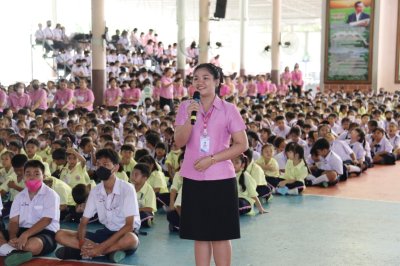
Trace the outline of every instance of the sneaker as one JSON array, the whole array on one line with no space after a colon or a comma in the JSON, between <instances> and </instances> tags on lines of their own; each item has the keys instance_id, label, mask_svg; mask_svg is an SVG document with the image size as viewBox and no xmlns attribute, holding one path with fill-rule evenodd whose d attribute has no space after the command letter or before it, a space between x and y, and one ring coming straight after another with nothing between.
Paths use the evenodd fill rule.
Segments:
<instances>
[{"instance_id":1,"label":"sneaker","mask_svg":"<svg viewBox=\"0 0 400 266\"><path fill-rule=\"evenodd\" d=\"M321 185L322 187L327 188L329 185L329 183L325 181L326 182L322 182Z\"/></svg>"},{"instance_id":2,"label":"sneaker","mask_svg":"<svg viewBox=\"0 0 400 266\"><path fill-rule=\"evenodd\" d=\"M8 254L5 258L4 261L4 265L7 266L17 266L23 263L30 261L32 258L32 253L27 251L15 250L14 250Z\"/></svg>"},{"instance_id":3,"label":"sneaker","mask_svg":"<svg viewBox=\"0 0 400 266\"><path fill-rule=\"evenodd\" d=\"M287 194L290 195L299 195L299 192L297 188L292 189L288 190Z\"/></svg>"},{"instance_id":4,"label":"sneaker","mask_svg":"<svg viewBox=\"0 0 400 266\"><path fill-rule=\"evenodd\" d=\"M76 249L68 247L62 247L58 249L57 249L55 253L55 255L58 259L65 260L80 260L82 259L81 252L79 249Z\"/></svg>"},{"instance_id":5,"label":"sneaker","mask_svg":"<svg viewBox=\"0 0 400 266\"><path fill-rule=\"evenodd\" d=\"M284 187L280 187L276 189L276 192L281 195L286 195L288 193L289 189L285 186Z\"/></svg>"},{"instance_id":6,"label":"sneaker","mask_svg":"<svg viewBox=\"0 0 400 266\"><path fill-rule=\"evenodd\" d=\"M115 251L109 254L108 255L109 260L113 262L114 263L118 263L126 257L126 253L123 251Z\"/></svg>"}]
</instances>

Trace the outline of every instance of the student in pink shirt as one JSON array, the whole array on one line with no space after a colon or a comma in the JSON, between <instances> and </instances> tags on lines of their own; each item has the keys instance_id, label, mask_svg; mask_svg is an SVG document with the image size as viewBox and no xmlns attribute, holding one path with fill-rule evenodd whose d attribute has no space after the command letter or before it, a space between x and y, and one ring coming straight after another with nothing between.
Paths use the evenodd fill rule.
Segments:
<instances>
[{"instance_id":1,"label":"student in pink shirt","mask_svg":"<svg viewBox=\"0 0 400 266\"><path fill-rule=\"evenodd\" d=\"M246 86L247 92L247 97L248 95L251 99L255 99L257 96L257 87L254 81L254 77L253 76L249 76L248 78L248 82Z\"/></svg>"},{"instance_id":2,"label":"student in pink shirt","mask_svg":"<svg viewBox=\"0 0 400 266\"><path fill-rule=\"evenodd\" d=\"M139 103L141 96L141 90L138 88L136 80L131 80L129 86L130 84L130 88L126 89L123 93L123 103L127 106L131 108L136 109Z\"/></svg>"},{"instance_id":3,"label":"student in pink shirt","mask_svg":"<svg viewBox=\"0 0 400 266\"><path fill-rule=\"evenodd\" d=\"M257 97L259 100L263 100L266 96L267 91L268 87L268 85L266 81L265 82L265 77L266 76L263 75L259 76L259 79L256 85L257 85Z\"/></svg>"},{"instance_id":4,"label":"student in pink shirt","mask_svg":"<svg viewBox=\"0 0 400 266\"><path fill-rule=\"evenodd\" d=\"M32 102L32 106L31 109L36 115L36 116L41 115L48 109L47 98L47 92L42 88L40 88L39 81L34 79L31 83L32 89L33 89L30 93L30 97Z\"/></svg>"},{"instance_id":5,"label":"student in pink shirt","mask_svg":"<svg viewBox=\"0 0 400 266\"><path fill-rule=\"evenodd\" d=\"M292 86L293 92L297 93L299 98L301 96L303 84L304 84L302 77L302 73L299 69L299 66L297 62L294 67L294 69L291 74L292 74Z\"/></svg>"},{"instance_id":6,"label":"student in pink shirt","mask_svg":"<svg viewBox=\"0 0 400 266\"><path fill-rule=\"evenodd\" d=\"M19 82L14 86L16 91L17 92L9 94L9 100L10 108L13 112L17 112L19 109L26 108L30 108L31 104L31 100L29 95L25 93L25 86L23 83Z\"/></svg>"},{"instance_id":7,"label":"student in pink shirt","mask_svg":"<svg viewBox=\"0 0 400 266\"><path fill-rule=\"evenodd\" d=\"M174 91L173 84L173 78L172 80L173 73L171 68L167 67L164 71L164 75L161 79L160 100L160 108L163 109L165 105L169 105L171 111L172 109L173 111L173 89Z\"/></svg>"},{"instance_id":8,"label":"student in pink shirt","mask_svg":"<svg viewBox=\"0 0 400 266\"><path fill-rule=\"evenodd\" d=\"M174 99L178 99L180 101L185 95L186 97L187 92L185 87L183 86L183 82L182 78L176 78L174 81Z\"/></svg>"},{"instance_id":9,"label":"student in pink shirt","mask_svg":"<svg viewBox=\"0 0 400 266\"><path fill-rule=\"evenodd\" d=\"M196 90L196 88L191 84L188 88L188 95L189 97L193 97L193 95Z\"/></svg>"},{"instance_id":10,"label":"student in pink shirt","mask_svg":"<svg viewBox=\"0 0 400 266\"><path fill-rule=\"evenodd\" d=\"M88 83L86 79L82 78L81 78L79 82L79 89L75 90L74 93L76 101L75 104L76 108L85 109L90 112L93 111L94 95L92 90L88 88Z\"/></svg>"},{"instance_id":11,"label":"student in pink shirt","mask_svg":"<svg viewBox=\"0 0 400 266\"><path fill-rule=\"evenodd\" d=\"M117 82L115 78L110 78L109 83L110 87L106 89L104 97L104 104L110 112L111 111L117 111L119 106L121 102L122 96L123 96L122 91L118 86L117 88Z\"/></svg>"},{"instance_id":12,"label":"student in pink shirt","mask_svg":"<svg viewBox=\"0 0 400 266\"><path fill-rule=\"evenodd\" d=\"M159 102L160 100L161 84L161 80L157 80L153 82L155 83L154 84L152 97L155 102Z\"/></svg>"},{"instance_id":13,"label":"student in pink shirt","mask_svg":"<svg viewBox=\"0 0 400 266\"><path fill-rule=\"evenodd\" d=\"M55 107L56 109L65 110L70 110L74 109L73 99L74 97L74 91L68 88L66 79L61 79L59 83L59 89L58 89L50 106L53 106L55 103Z\"/></svg>"},{"instance_id":14,"label":"student in pink shirt","mask_svg":"<svg viewBox=\"0 0 400 266\"><path fill-rule=\"evenodd\" d=\"M175 123L176 129L174 138L176 146L180 148L186 145L185 156L180 173L183 177L183 182L180 238L194 240L196 265L210 265L212 255L218 265L231 265L231 245L230 240L240 238L239 216L238 209L238 197L236 184L235 171L231 159L244 152L248 146L248 142L245 131L246 127L236 106L220 99L216 94L222 81L223 73L215 66L207 63L198 65L194 72L193 84L199 92L201 97L200 103L190 100L182 102L179 108ZM197 111L197 120L192 126L191 119L192 111Z\"/></svg>"},{"instance_id":15,"label":"student in pink shirt","mask_svg":"<svg viewBox=\"0 0 400 266\"><path fill-rule=\"evenodd\" d=\"M246 95L246 88L242 77L238 77L237 82L235 87L239 97L245 97Z\"/></svg>"},{"instance_id":16,"label":"student in pink shirt","mask_svg":"<svg viewBox=\"0 0 400 266\"><path fill-rule=\"evenodd\" d=\"M0 89L0 113L3 113L4 108L7 106L8 100L8 96L5 91L1 88Z\"/></svg>"},{"instance_id":17,"label":"student in pink shirt","mask_svg":"<svg viewBox=\"0 0 400 266\"><path fill-rule=\"evenodd\" d=\"M291 87L292 83L292 73L291 75L290 70L288 66L286 66L284 71L281 75L281 84L285 84L289 87Z\"/></svg>"}]
</instances>

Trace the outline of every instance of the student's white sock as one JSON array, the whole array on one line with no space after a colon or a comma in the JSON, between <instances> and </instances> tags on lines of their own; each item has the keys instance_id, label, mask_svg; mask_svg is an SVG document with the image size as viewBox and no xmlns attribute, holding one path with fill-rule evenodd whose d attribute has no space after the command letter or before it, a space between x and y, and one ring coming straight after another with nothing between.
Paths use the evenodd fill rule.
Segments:
<instances>
[{"instance_id":1,"label":"student's white sock","mask_svg":"<svg viewBox=\"0 0 400 266\"><path fill-rule=\"evenodd\" d=\"M312 180L312 184L314 185L319 184L323 182L329 182L329 180L326 174L319 176Z\"/></svg>"},{"instance_id":2,"label":"student's white sock","mask_svg":"<svg viewBox=\"0 0 400 266\"><path fill-rule=\"evenodd\" d=\"M11 251L15 250L15 248L11 246L7 243L0 246L0 256L4 256L8 255Z\"/></svg>"},{"instance_id":3,"label":"student's white sock","mask_svg":"<svg viewBox=\"0 0 400 266\"><path fill-rule=\"evenodd\" d=\"M311 174L309 175L304 179L309 180L310 180L310 181L315 179L316 177Z\"/></svg>"},{"instance_id":4,"label":"student's white sock","mask_svg":"<svg viewBox=\"0 0 400 266\"><path fill-rule=\"evenodd\" d=\"M361 172L361 168L357 166L352 165L348 165L348 171L351 173L357 173Z\"/></svg>"},{"instance_id":5,"label":"student's white sock","mask_svg":"<svg viewBox=\"0 0 400 266\"><path fill-rule=\"evenodd\" d=\"M288 191L288 195L299 195L299 191L298 188L292 188L294 189L289 189Z\"/></svg>"}]
</instances>

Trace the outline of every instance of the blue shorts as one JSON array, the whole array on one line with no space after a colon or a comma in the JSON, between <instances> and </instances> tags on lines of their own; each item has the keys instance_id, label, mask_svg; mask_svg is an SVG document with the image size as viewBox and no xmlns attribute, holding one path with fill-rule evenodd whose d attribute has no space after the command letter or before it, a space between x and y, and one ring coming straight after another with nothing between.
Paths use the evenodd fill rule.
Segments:
<instances>
[{"instance_id":1,"label":"blue shorts","mask_svg":"<svg viewBox=\"0 0 400 266\"><path fill-rule=\"evenodd\" d=\"M99 244L107 240L118 231L112 231L105 227L104 228L96 230L95 232L86 232L86 238L96 243L100 243ZM138 245L136 248L128 250L124 250L127 255L131 255L134 254L137 249L139 245L138 243ZM134 232L133 232L133 233L137 234Z\"/></svg>"}]
</instances>

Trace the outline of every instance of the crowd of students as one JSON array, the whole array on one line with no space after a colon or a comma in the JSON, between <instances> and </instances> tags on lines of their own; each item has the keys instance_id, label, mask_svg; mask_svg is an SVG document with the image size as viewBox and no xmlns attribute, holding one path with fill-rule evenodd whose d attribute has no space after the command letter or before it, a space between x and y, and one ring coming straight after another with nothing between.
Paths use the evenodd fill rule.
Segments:
<instances>
[{"instance_id":1,"label":"crowd of students","mask_svg":"<svg viewBox=\"0 0 400 266\"><path fill-rule=\"evenodd\" d=\"M139 227L152 227L156 211L166 212L170 231L179 231L182 178L179 171L185 153L174 144L174 120L179 103L191 97L196 89L190 84L190 76L184 86L180 75L168 67L162 77L143 69L131 75L129 80L110 79L103 106L93 107L94 96L88 81L81 77L78 85L63 79L45 84L34 79L28 86L18 83L1 92L0 103L2 115L0 119L0 192L2 196L2 217L9 220L8 231L4 230L0 238L0 255L6 256L6 265L16 265L37 255L47 254L55 250L58 243L63 246L55 252L59 259L79 259L107 255L115 263L137 250ZM246 125L249 148L245 153L232 160L236 172L240 214L255 214L254 205L260 213L265 213L264 204L272 199L271 194L299 195L309 186L330 187L353 176L357 176L376 164L393 165L400 156L400 138L398 129L400 118L399 92L390 93L382 90L377 93L360 91L303 93L301 73L297 65L291 74L287 68L281 77L283 82L278 86L271 83L268 74L235 78L226 76L218 94L220 98L235 103ZM78 232L60 229L60 222L79 222ZM99 222L105 226L97 232L86 232L88 223Z\"/></svg>"}]
</instances>

